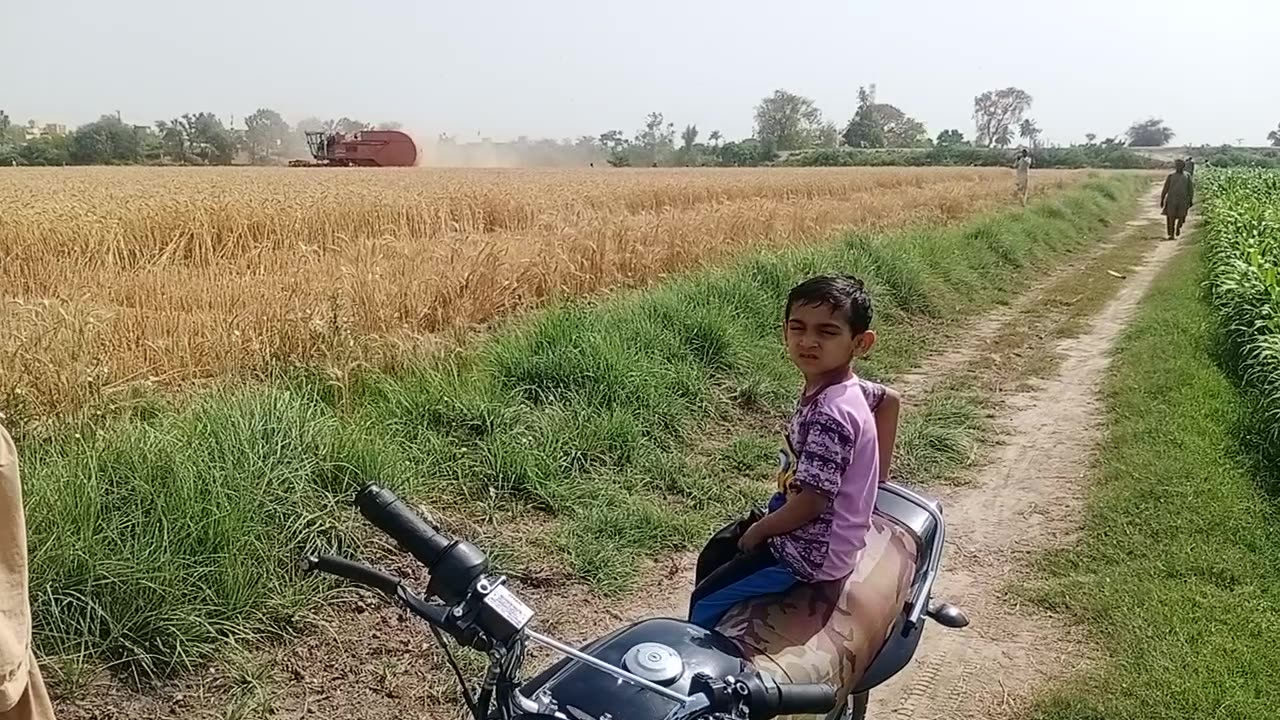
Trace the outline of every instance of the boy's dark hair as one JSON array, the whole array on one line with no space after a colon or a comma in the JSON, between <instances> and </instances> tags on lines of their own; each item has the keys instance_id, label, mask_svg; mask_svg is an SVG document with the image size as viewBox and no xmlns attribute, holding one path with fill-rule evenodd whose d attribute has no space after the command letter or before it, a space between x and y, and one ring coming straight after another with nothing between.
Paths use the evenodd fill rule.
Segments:
<instances>
[{"instance_id":1,"label":"boy's dark hair","mask_svg":"<svg viewBox=\"0 0 1280 720\"><path fill-rule=\"evenodd\" d=\"M872 318L872 304L871 299L862 281L852 275L824 275L813 277L797 285L789 292L785 309L785 319L790 320L793 307L797 305L828 306L843 314L855 336L869 330Z\"/></svg>"}]
</instances>

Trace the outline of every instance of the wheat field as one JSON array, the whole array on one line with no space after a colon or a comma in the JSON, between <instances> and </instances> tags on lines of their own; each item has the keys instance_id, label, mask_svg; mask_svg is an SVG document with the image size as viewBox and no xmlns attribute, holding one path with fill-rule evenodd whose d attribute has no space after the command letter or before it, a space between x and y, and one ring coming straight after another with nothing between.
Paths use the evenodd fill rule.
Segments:
<instances>
[{"instance_id":1,"label":"wheat field","mask_svg":"<svg viewBox=\"0 0 1280 720\"><path fill-rule=\"evenodd\" d=\"M726 170L462 170L61 168L0 170L0 408L36 417L84 407L142 385L176 385L231 375L260 373L283 364L316 363L339 373L361 365L390 366L506 314L556 298L644 284L754 248L813 242L842 229L874 230L914 223L945 224L1013 202L1011 172L998 169L758 169ZM1050 192L1085 176L1066 171L1037 173L1035 192Z\"/></svg>"}]
</instances>

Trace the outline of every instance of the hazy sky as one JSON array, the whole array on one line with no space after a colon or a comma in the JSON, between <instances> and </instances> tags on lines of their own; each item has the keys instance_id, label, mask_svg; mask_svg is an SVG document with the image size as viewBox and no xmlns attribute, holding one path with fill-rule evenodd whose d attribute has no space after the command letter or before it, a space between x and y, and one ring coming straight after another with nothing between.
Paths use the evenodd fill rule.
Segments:
<instances>
[{"instance_id":1,"label":"hazy sky","mask_svg":"<svg viewBox=\"0 0 1280 720\"><path fill-rule=\"evenodd\" d=\"M0 104L14 119L77 124L116 110L136 124L202 110L240 119L260 106L274 107L289 120L346 115L370 122L397 120L419 133L512 138L518 135L570 137L618 128L631 135L649 111L734 138L751 133L752 107L779 86L810 97L842 128L855 107L858 85L878 83L880 97L924 121L932 134L953 126L972 136L972 97L983 90L1017 84L1036 98L1031 112L1052 142L1079 141L1087 131L1106 137L1149 115L1161 116L1177 133L1176 144L1244 141L1259 145L1280 120L1280 0L843 0L653 0L642 2L563 0L436 2L429 0L218 0L210 3L140 0L0 0Z\"/></svg>"}]
</instances>

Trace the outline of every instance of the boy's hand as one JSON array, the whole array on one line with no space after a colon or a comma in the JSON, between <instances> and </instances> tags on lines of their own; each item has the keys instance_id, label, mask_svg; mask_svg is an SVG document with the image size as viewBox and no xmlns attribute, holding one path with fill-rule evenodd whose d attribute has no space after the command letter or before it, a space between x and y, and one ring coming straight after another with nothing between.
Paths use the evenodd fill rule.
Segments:
<instances>
[{"instance_id":1,"label":"boy's hand","mask_svg":"<svg viewBox=\"0 0 1280 720\"><path fill-rule=\"evenodd\" d=\"M751 552L768 538L761 532L759 532L760 524L757 522L745 531L740 538L738 544L739 549L743 552Z\"/></svg>"}]
</instances>

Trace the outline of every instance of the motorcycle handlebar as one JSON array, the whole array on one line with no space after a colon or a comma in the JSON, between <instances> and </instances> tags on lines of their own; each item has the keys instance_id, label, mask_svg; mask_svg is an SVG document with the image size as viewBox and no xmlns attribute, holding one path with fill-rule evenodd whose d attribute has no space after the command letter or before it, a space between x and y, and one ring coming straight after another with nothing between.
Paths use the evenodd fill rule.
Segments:
<instances>
[{"instance_id":1,"label":"motorcycle handlebar","mask_svg":"<svg viewBox=\"0 0 1280 720\"><path fill-rule=\"evenodd\" d=\"M370 483L356 495L356 504L362 514L369 522L395 540L399 545L427 567L432 576L427 590L448 603L458 603L467 596L473 583L488 570L488 562L484 553L470 543L450 538L440 533L418 515L392 491Z\"/></svg>"},{"instance_id":2,"label":"motorcycle handlebar","mask_svg":"<svg viewBox=\"0 0 1280 720\"><path fill-rule=\"evenodd\" d=\"M305 572L317 571L343 578L351 582L371 587L391 596L396 596L401 583L401 579L363 564L328 555L302 557L300 563L301 569Z\"/></svg>"},{"instance_id":3,"label":"motorcycle handlebar","mask_svg":"<svg viewBox=\"0 0 1280 720\"><path fill-rule=\"evenodd\" d=\"M454 542L442 535L411 510L391 491L370 483L356 495L356 505L367 520L395 540L407 551L429 568L434 566Z\"/></svg>"},{"instance_id":4,"label":"motorcycle handlebar","mask_svg":"<svg viewBox=\"0 0 1280 720\"><path fill-rule=\"evenodd\" d=\"M750 720L769 720L780 716L801 715L826 715L836 706L836 689L828 684L780 684L768 673L756 672L718 680L703 673L696 674L691 683L691 694L705 697L708 713L696 712L688 717L719 717L727 715L738 718L744 714Z\"/></svg>"},{"instance_id":5,"label":"motorcycle handlebar","mask_svg":"<svg viewBox=\"0 0 1280 720\"><path fill-rule=\"evenodd\" d=\"M775 686L777 691L770 704L771 717L793 715L817 715L826 714L836 706L836 695L834 687L828 684L786 684Z\"/></svg>"},{"instance_id":6,"label":"motorcycle handlebar","mask_svg":"<svg viewBox=\"0 0 1280 720\"><path fill-rule=\"evenodd\" d=\"M755 677L745 681L750 717L754 720L758 719L792 715L821 715L827 713L836 706L836 695L835 688L828 684L781 684L765 673L759 673Z\"/></svg>"}]
</instances>

